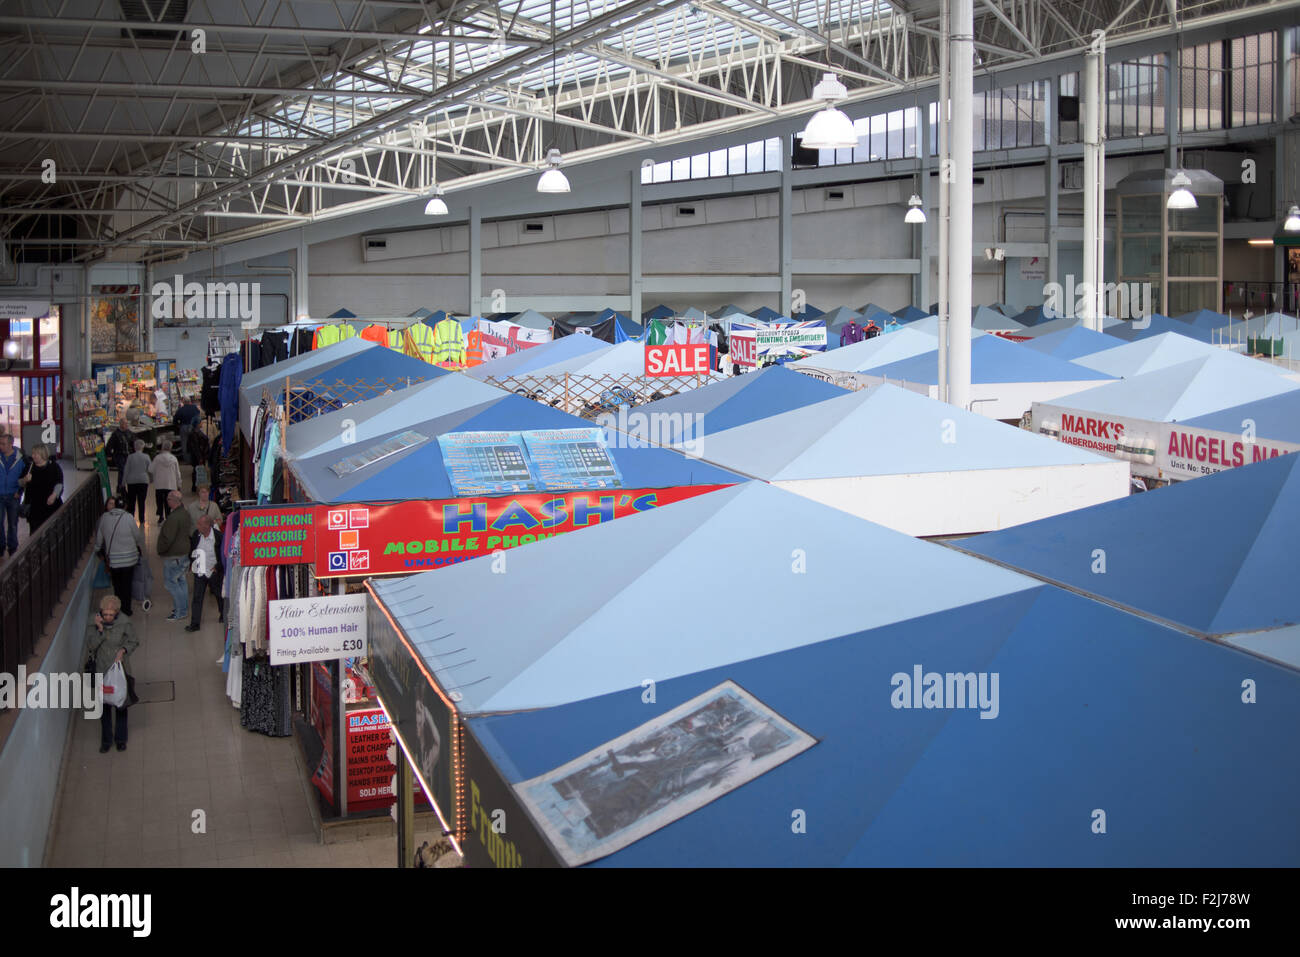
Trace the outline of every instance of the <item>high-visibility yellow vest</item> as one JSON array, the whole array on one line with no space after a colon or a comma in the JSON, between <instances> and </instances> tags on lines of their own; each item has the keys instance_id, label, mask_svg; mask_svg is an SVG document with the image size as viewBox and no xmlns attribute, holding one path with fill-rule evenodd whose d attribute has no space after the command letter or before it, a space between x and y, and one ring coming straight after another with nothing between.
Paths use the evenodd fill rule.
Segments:
<instances>
[{"instance_id":1,"label":"high-visibility yellow vest","mask_svg":"<svg viewBox=\"0 0 1300 957\"><path fill-rule=\"evenodd\" d=\"M434 363L435 344L434 331L422 322L415 322L405 329L406 354L430 363Z\"/></svg>"},{"instance_id":2,"label":"high-visibility yellow vest","mask_svg":"<svg viewBox=\"0 0 1300 957\"><path fill-rule=\"evenodd\" d=\"M433 331L434 348L432 361L436 364L449 363L455 365L463 365L465 357L465 346L462 328L458 320L448 317L437 324Z\"/></svg>"},{"instance_id":3,"label":"high-visibility yellow vest","mask_svg":"<svg viewBox=\"0 0 1300 957\"><path fill-rule=\"evenodd\" d=\"M341 322L340 323L322 326L316 330L313 342L313 349L322 348L356 336L356 330L349 324Z\"/></svg>"},{"instance_id":4,"label":"high-visibility yellow vest","mask_svg":"<svg viewBox=\"0 0 1300 957\"><path fill-rule=\"evenodd\" d=\"M387 344L389 348L400 351L405 350L405 341L404 330L388 330L387 337Z\"/></svg>"}]
</instances>

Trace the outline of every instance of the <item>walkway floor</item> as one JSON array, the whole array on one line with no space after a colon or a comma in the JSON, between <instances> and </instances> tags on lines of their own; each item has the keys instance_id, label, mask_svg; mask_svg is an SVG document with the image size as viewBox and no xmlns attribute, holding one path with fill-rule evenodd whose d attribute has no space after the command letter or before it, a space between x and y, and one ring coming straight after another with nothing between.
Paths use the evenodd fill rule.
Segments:
<instances>
[{"instance_id":1,"label":"walkway floor","mask_svg":"<svg viewBox=\"0 0 1300 957\"><path fill-rule=\"evenodd\" d=\"M187 634L184 622L166 621L172 602L162 584L161 562L153 549L157 532L151 507L145 531L154 575L154 605L149 613L136 608L133 619L142 644L131 660L142 702L131 708L128 750L99 753L99 720L77 719L64 767L47 866L61 867L114 866L316 866L395 867L396 839L388 837L325 845L318 839L308 802L315 800L301 767L294 738L272 738L242 729L238 711L225 695L225 677L217 660L222 650L224 630L212 600L207 598L200 632ZM166 682L174 683L174 701L149 701L166 696Z\"/></svg>"}]
</instances>

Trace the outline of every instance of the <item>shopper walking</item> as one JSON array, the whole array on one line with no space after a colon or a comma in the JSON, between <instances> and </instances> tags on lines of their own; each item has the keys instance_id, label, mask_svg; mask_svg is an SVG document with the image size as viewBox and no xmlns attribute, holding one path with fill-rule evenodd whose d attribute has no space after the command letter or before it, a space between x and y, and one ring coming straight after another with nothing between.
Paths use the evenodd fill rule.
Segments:
<instances>
[{"instance_id":1,"label":"shopper walking","mask_svg":"<svg viewBox=\"0 0 1300 957\"><path fill-rule=\"evenodd\" d=\"M0 433L0 556L16 554L18 547L18 524L20 503L23 487L20 481L26 474L29 464L21 450L14 445L12 436L6 433Z\"/></svg>"},{"instance_id":2,"label":"shopper walking","mask_svg":"<svg viewBox=\"0 0 1300 957\"><path fill-rule=\"evenodd\" d=\"M188 633L200 630L203 601L207 591L212 591L221 610L221 596L217 589L221 573L222 533L207 515L200 515L190 539L193 578L193 592L191 600L191 622L185 629Z\"/></svg>"},{"instance_id":3,"label":"shopper walking","mask_svg":"<svg viewBox=\"0 0 1300 957\"><path fill-rule=\"evenodd\" d=\"M87 660L96 673L102 675L116 662L121 664L124 672L128 675L128 690L130 686L129 656L140 645L129 617L120 616L121 604L117 597L108 594L100 600L99 609L93 616L86 629L86 644ZM115 741L118 752L126 750L128 733L127 706L116 707L105 704L101 717L101 740L100 753L106 753Z\"/></svg>"},{"instance_id":4,"label":"shopper walking","mask_svg":"<svg viewBox=\"0 0 1300 957\"><path fill-rule=\"evenodd\" d=\"M117 498L123 498L125 491L125 484L122 472L126 461L132 451L135 438L134 433L130 430L128 421L125 416L118 419L118 425L105 444L105 452L108 465L118 473L117 487Z\"/></svg>"},{"instance_id":5,"label":"shopper walking","mask_svg":"<svg viewBox=\"0 0 1300 957\"><path fill-rule=\"evenodd\" d=\"M182 458L194 466L200 463L191 461L189 437L203 415L192 397L186 398L174 415L174 422L179 432L179 449Z\"/></svg>"},{"instance_id":6,"label":"shopper walking","mask_svg":"<svg viewBox=\"0 0 1300 957\"><path fill-rule=\"evenodd\" d=\"M197 523L198 516L206 514L218 529L222 529L223 521L223 515L218 504L210 499L210 486L203 484L198 486L198 499L187 506L188 511L193 522Z\"/></svg>"},{"instance_id":7,"label":"shopper walking","mask_svg":"<svg viewBox=\"0 0 1300 957\"><path fill-rule=\"evenodd\" d=\"M58 463L51 460L49 449L42 443L32 448L32 464L26 475L18 481L25 486L25 501L29 507L28 521L30 534L34 535L40 527L60 505L64 479L62 470Z\"/></svg>"},{"instance_id":8,"label":"shopper walking","mask_svg":"<svg viewBox=\"0 0 1300 957\"><path fill-rule=\"evenodd\" d=\"M189 510L181 507L183 497L179 491L172 491L167 498L171 510L159 531L156 544L157 552L162 560L165 586L173 601L173 610L166 620L182 620L189 616L189 594L186 572L189 565L190 543L194 528L194 522Z\"/></svg>"},{"instance_id":9,"label":"shopper walking","mask_svg":"<svg viewBox=\"0 0 1300 957\"><path fill-rule=\"evenodd\" d=\"M161 451L152 461L149 471L155 487L155 496L157 511L157 520L160 524L165 518L168 512L167 498L170 491L179 490L181 486L181 472L179 462L172 453L170 439L164 439L161 444Z\"/></svg>"},{"instance_id":10,"label":"shopper walking","mask_svg":"<svg viewBox=\"0 0 1300 957\"><path fill-rule=\"evenodd\" d=\"M128 617L132 615L132 590L135 568L142 557L145 544L143 534L131 514L122 509L116 499L110 498L106 503L106 510L98 525L94 545L95 553L103 558L108 568L114 593L120 601L122 613Z\"/></svg>"},{"instance_id":11,"label":"shopper walking","mask_svg":"<svg viewBox=\"0 0 1300 957\"><path fill-rule=\"evenodd\" d=\"M145 444L144 440L136 439L133 443L134 451L127 458L121 472L126 492L126 498L122 505L127 513L137 516L138 523L141 527L145 526L147 495L150 478L150 457L144 452Z\"/></svg>"}]
</instances>

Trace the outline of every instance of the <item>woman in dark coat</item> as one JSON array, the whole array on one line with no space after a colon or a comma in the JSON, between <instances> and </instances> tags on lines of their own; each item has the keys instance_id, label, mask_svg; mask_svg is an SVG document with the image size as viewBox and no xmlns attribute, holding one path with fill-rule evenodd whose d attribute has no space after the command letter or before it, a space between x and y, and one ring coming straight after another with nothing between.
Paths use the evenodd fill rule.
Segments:
<instances>
[{"instance_id":1,"label":"woman in dark coat","mask_svg":"<svg viewBox=\"0 0 1300 957\"><path fill-rule=\"evenodd\" d=\"M61 468L57 462L51 460L48 448L43 445L35 445L31 454L33 464L27 475L19 482L25 486L24 500L29 506L29 534L34 535L39 528L60 505L64 479Z\"/></svg>"}]
</instances>

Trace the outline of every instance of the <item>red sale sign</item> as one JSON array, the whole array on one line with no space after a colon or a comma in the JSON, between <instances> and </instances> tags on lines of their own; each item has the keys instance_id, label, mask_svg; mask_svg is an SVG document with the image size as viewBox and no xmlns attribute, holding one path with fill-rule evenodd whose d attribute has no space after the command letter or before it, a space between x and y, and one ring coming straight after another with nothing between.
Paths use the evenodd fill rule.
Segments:
<instances>
[{"instance_id":1,"label":"red sale sign","mask_svg":"<svg viewBox=\"0 0 1300 957\"><path fill-rule=\"evenodd\" d=\"M315 571L317 577L343 577L403 574L445 566L559 534L599 524L725 487L719 484L659 489L626 489L523 494L515 496L466 498L404 502L387 505L319 506Z\"/></svg>"},{"instance_id":2,"label":"red sale sign","mask_svg":"<svg viewBox=\"0 0 1300 957\"><path fill-rule=\"evenodd\" d=\"M690 375L708 375L710 371L710 346L706 343L699 344L679 344L647 345L645 352L645 376L650 377L660 377Z\"/></svg>"}]
</instances>

